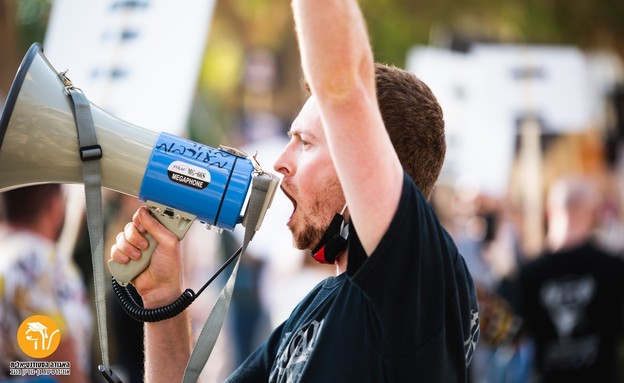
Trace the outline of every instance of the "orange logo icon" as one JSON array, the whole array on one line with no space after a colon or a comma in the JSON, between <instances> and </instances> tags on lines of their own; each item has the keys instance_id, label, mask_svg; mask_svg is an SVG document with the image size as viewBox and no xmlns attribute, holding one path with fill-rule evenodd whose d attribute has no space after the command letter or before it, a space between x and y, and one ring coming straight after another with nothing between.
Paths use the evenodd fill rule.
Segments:
<instances>
[{"instance_id":1,"label":"orange logo icon","mask_svg":"<svg viewBox=\"0 0 624 383\"><path fill-rule=\"evenodd\" d=\"M18 344L21 350L27 355L34 358L44 358L54 353L59 345L61 337L60 330L54 321L48 317L43 315L34 315L23 321L18 330L17 337Z\"/></svg>"}]
</instances>

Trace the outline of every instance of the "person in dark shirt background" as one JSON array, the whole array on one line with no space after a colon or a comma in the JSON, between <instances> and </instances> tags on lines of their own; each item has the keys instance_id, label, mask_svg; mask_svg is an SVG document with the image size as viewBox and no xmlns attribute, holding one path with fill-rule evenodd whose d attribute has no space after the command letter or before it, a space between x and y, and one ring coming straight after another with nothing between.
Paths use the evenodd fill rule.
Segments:
<instances>
[{"instance_id":1,"label":"person in dark shirt background","mask_svg":"<svg viewBox=\"0 0 624 383\"><path fill-rule=\"evenodd\" d=\"M547 198L547 250L537 258L521 266L517 286L520 299L518 308L535 348L535 373L537 382L619 382L617 363L617 346L622 334L622 314L624 295L624 261L598 246L592 238L599 214L600 201L596 185L588 178L577 176L565 176L553 183Z\"/></svg>"}]
</instances>

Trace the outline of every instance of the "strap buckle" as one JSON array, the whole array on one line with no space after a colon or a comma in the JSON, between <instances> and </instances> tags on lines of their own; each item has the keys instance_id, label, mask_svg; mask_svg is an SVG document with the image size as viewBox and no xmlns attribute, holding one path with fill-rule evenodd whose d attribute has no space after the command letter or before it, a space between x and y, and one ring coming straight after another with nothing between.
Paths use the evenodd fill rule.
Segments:
<instances>
[{"instance_id":1,"label":"strap buckle","mask_svg":"<svg viewBox=\"0 0 624 383\"><path fill-rule=\"evenodd\" d=\"M80 147L80 159L84 162L94 160L98 160L102 158L102 149L100 145L98 144L94 144L96 145L90 145L82 147Z\"/></svg>"}]
</instances>

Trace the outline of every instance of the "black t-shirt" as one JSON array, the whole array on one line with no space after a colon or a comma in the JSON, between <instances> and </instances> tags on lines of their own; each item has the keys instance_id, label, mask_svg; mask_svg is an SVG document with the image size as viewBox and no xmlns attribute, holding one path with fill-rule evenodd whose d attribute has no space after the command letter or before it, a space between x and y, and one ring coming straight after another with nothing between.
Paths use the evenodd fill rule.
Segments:
<instances>
[{"instance_id":1,"label":"black t-shirt","mask_svg":"<svg viewBox=\"0 0 624 383\"><path fill-rule=\"evenodd\" d=\"M314 288L294 310L288 319L272 333L269 339L234 372L227 382L346 382L462 382L467 380L467 367L478 339L478 308L471 276L451 239L412 180L406 174L400 204L388 230L371 256L367 257L357 236L356 228L350 227L347 272L327 279Z\"/></svg>"},{"instance_id":2,"label":"black t-shirt","mask_svg":"<svg viewBox=\"0 0 624 383\"><path fill-rule=\"evenodd\" d=\"M555 253L544 254L521 268L520 283L522 302L521 313L535 341L535 363L541 382L616 382L616 346L622 330L622 313L624 293L624 262L589 243Z\"/></svg>"}]
</instances>

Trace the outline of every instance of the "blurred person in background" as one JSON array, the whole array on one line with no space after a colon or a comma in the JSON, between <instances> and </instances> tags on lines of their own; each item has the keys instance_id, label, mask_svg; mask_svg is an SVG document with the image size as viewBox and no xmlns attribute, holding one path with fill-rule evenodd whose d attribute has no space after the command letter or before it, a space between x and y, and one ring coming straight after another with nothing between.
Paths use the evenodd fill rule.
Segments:
<instances>
[{"instance_id":1,"label":"blurred person in background","mask_svg":"<svg viewBox=\"0 0 624 383\"><path fill-rule=\"evenodd\" d=\"M520 270L518 288L520 306L518 310L535 345L536 382L618 382L617 347L622 335L623 325L622 313L624 297L624 262L595 243L593 234L600 217L600 196L596 185L590 178L570 175L558 179L549 189L547 200L547 250L537 258L523 265Z\"/></svg>"},{"instance_id":2,"label":"blurred person in background","mask_svg":"<svg viewBox=\"0 0 624 383\"><path fill-rule=\"evenodd\" d=\"M70 255L57 252L57 242L64 224L66 204L62 186L57 183L24 187L4 192L0 195L3 203L5 219L0 226L0 382L10 378L8 368L11 362L32 360L20 350L16 341L19 325L32 315L44 315L50 318L59 326L61 337L59 346L49 358L56 361L67 361L71 363L71 376L53 376L58 382L89 382L92 316L83 280Z\"/></svg>"},{"instance_id":3,"label":"blurred person in background","mask_svg":"<svg viewBox=\"0 0 624 383\"><path fill-rule=\"evenodd\" d=\"M271 335L230 377L228 382L402 382L418 380L430 382L464 382L478 336L478 311L473 281L460 254L427 202L444 160L445 144L442 111L428 87L409 72L389 66L375 64L362 15L356 1L301 0L292 2L304 73L311 95L289 131L290 141L273 167L283 175L282 189L293 203L294 210L288 222L296 248L310 250L319 261L335 265L337 274L318 284ZM149 232L158 243L148 268L133 281L147 308L168 304L182 294L181 265L178 239L141 207L133 218L134 226L119 236L110 257L121 264L138 258L145 242L142 232ZM191 350L188 315L184 313L166 321L146 324L146 381L180 382Z\"/></svg>"}]
</instances>

